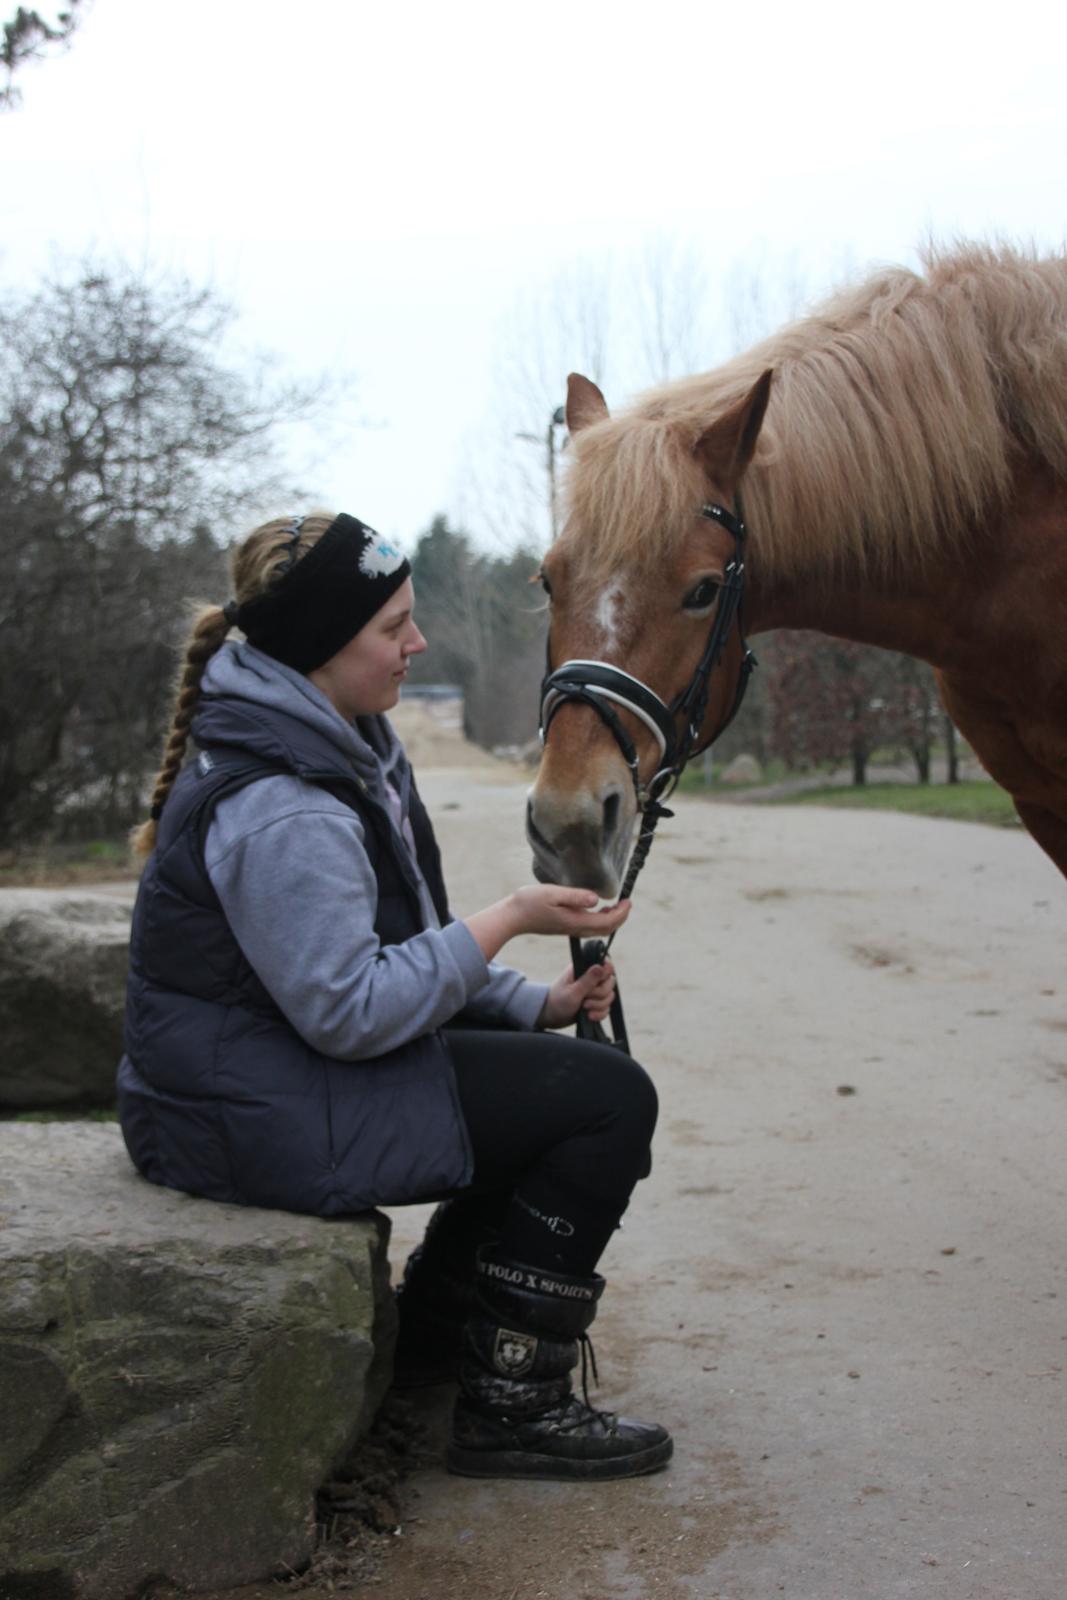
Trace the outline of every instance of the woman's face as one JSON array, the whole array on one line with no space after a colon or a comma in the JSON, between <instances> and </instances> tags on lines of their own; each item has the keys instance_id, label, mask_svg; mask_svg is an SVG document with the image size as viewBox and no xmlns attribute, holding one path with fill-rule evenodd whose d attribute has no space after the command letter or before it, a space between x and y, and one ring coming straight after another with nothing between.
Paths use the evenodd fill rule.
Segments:
<instances>
[{"instance_id":1,"label":"woman's face","mask_svg":"<svg viewBox=\"0 0 1067 1600\"><path fill-rule=\"evenodd\" d=\"M427 649L427 642L413 620L414 590L409 577L381 609L344 647L325 663L307 674L347 721L357 716L378 714L392 709L398 702L409 659Z\"/></svg>"}]
</instances>

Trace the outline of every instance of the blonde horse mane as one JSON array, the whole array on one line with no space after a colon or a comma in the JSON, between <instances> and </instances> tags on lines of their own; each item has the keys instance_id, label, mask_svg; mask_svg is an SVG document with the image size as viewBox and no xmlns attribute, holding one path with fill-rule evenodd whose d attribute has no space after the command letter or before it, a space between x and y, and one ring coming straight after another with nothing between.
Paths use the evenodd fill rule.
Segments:
<instances>
[{"instance_id":1,"label":"blonde horse mane","mask_svg":"<svg viewBox=\"0 0 1067 1600\"><path fill-rule=\"evenodd\" d=\"M965 245L945 252L931 247L923 255L924 276L899 267L884 270L712 372L672 382L639 396L629 408L574 435L565 485L568 542L590 570L652 561L686 531L706 491L692 446L707 424L745 394L766 367L775 368L771 397L755 458L744 480L745 511L761 573L773 581L826 567L882 571L964 545L978 523L1005 503L1019 459L1042 462L1067 479L1067 255L1045 259L1008 246Z\"/></svg>"}]
</instances>

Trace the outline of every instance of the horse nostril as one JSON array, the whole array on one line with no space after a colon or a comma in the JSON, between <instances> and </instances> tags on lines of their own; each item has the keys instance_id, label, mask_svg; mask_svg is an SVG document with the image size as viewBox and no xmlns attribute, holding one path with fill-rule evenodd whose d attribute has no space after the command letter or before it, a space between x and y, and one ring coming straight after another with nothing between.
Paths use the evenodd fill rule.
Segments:
<instances>
[{"instance_id":1,"label":"horse nostril","mask_svg":"<svg viewBox=\"0 0 1067 1600\"><path fill-rule=\"evenodd\" d=\"M527 802L526 823L527 837L531 843L546 850L550 848L548 842L536 825L534 820L532 803Z\"/></svg>"},{"instance_id":2,"label":"horse nostril","mask_svg":"<svg viewBox=\"0 0 1067 1600\"><path fill-rule=\"evenodd\" d=\"M605 842L609 840L617 827L620 801L618 795L613 793L606 798L603 805L603 834Z\"/></svg>"}]
</instances>

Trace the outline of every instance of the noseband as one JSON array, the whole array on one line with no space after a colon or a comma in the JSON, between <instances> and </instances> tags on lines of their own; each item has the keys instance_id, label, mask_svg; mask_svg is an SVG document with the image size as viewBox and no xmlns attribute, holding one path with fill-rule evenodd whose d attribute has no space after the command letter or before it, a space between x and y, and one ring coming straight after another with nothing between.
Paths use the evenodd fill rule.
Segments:
<instances>
[{"instance_id":1,"label":"noseband","mask_svg":"<svg viewBox=\"0 0 1067 1600\"><path fill-rule=\"evenodd\" d=\"M571 659L546 675L541 690L541 736L546 739L553 717L567 702L588 705L610 729L631 774L638 811L645 817L663 813L659 802L672 792L690 758L713 744L734 719L742 703L755 658L744 637L741 612L745 577L744 545L746 533L739 506L737 516L718 503L706 503L699 514L724 526L734 539L734 555L726 566L715 614L705 648L688 686L668 704L636 677L605 661ZM742 652L742 662L733 703L727 717L703 745L698 742L706 713L711 675L720 662L736 617ZM636 747L612 706L622 706L641 721L655 737L659 748L659 765L647 785L641 782Z\"/></svg>"}]
</instances>

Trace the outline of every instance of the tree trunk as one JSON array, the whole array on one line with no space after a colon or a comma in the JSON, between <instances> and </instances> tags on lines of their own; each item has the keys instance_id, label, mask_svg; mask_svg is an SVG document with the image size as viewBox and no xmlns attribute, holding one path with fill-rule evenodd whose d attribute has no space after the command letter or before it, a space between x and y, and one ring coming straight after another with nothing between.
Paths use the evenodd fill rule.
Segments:
<instances>
[{"instance_id":1,"label":"tree trunk","mask_svg":"<svg viewBox=\"0 0 1067 1600\"><path fill-rule=\"evenodd\" d=\"M866 782L866 773L868 754L866 747L860 743L854 743L851 752L853 779L853 786L864 786Z\"/></svg>"},{"instance_id":2,"label":"tree trunk","mask_svg":"<svg viewBox=\"0 0 1067 1600\"><path fill-rule=\"evenodd\" d=\"M943 715L943 721L947 763L947 783L954 784L959 783L959 767L957 742L955 726L950 717L946 711Z\"/></svg>"},{"instance_id":3,"label":"tree trunk","mask_svg":"<svg viewBox=\"0 0 1067 1600\"><path fill-rule=\"evenodd\" d=\"M925 785L930 784L931 754L929 741L925 741L912 747L912 754L916 764L919 783Z\"/></svg>"}]
</instances>

